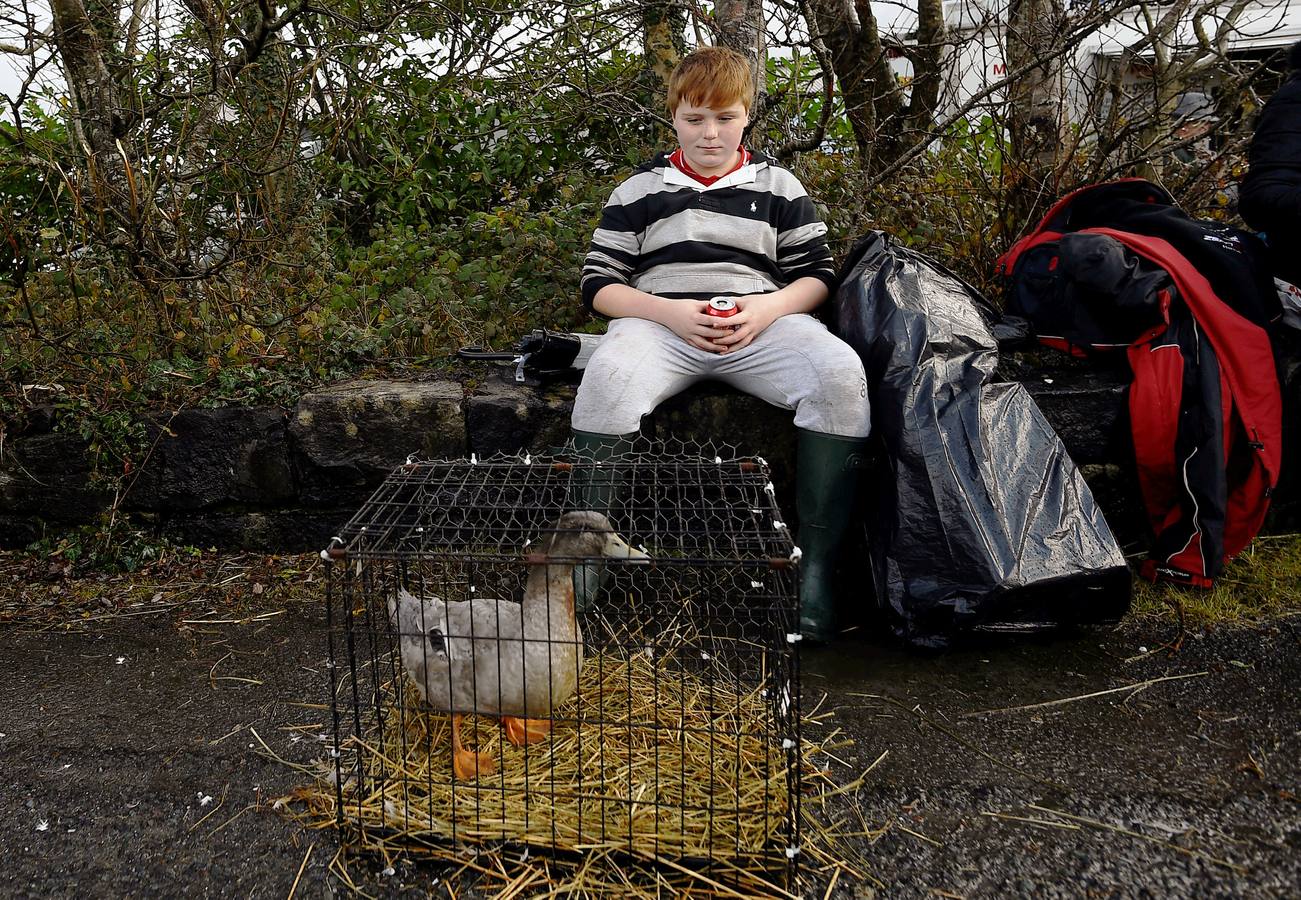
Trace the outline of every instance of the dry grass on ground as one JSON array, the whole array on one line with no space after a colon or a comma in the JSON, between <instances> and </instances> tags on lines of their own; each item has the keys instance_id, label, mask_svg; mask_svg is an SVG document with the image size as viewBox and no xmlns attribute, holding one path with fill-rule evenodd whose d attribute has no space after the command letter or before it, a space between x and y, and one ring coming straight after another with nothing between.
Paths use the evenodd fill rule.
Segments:
<instances>
[{"instance_id":1,"label":"dry grass on ground","mask_svg":"<svg viewBox=\"0 0 1301 900\"><path fill-rule=\"evenodd\" d=\"M80 573L58 557L37 558L20 551L0 552L0 626L7 624L68 629L87 627L115 619L160 613L179 608L202 608L235 617L265 614L295 603L321 602L323 574L317 554L283 555L166 550L135 573ZM1251 547L1226 568L1214 591L1155 586L1136 579L1131 618L1175 621L1181 606L1187 625L1248 624L1301 609L1301 534L1259 537Z\"/></svg>"},{"instance_id":2,"label":"dry grass on ground","mask_svg":"<svg viewBox=\"0 0 1301 900\"><path fill-rule=\"evenodd\" d=\"M214 615L237 620L281 611L293 603L321 603L323 572L316 554L280 556L254 553L229 553L164 550L154 559L134 573L76 572L72 566L58 557L37 558L22 552L0 552L0 627L7 625L64 630L91 628L116 620L174 612L184 612L184 618Z\"/></svg>"},{"instance_id":3,"label":"dry grass on ground","mask_svg":"<svg viewBox=\"0 0 1301 900\"><path fill-rule=\"evenodd\" d=\"M1130 616L1142 620L1176 620L1181 607L1187 626L1248 624L1282 614L1301 610L1301 534L1259 537L1251 547L1226 567L1215 588L1210 591L1151 584L1136 578L1134 598Z\"/></svg>"}]
</instances>

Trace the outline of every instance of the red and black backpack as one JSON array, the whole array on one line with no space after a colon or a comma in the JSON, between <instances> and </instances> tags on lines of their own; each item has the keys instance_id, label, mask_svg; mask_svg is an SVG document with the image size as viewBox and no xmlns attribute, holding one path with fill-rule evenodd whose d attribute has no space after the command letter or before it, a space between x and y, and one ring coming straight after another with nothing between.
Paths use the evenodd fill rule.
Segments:
<instances>
[{"instance_id":1,"label":"red and black backpack","mask_svg":"<svg viewBox=\"0 0 1301 900\"><path fill-rule=\"evenodd\" d=\"M998 262L1008 290L1007 312L1028 318L1043 343L1081 356L1124 348L1133 374L1129 402L1136 466L1156 543L1140 572L1147 578L1210 587L1225 561L1244 549L1261 527L1281 464L1281 397L1267 328L1280 312L1262 248L1251 234L1219 223L1198 221L1182 213L1163 189L1137 178L1082 188L1059 201L1034 231L1015 244Z\"/></svg>"}]
</instances>

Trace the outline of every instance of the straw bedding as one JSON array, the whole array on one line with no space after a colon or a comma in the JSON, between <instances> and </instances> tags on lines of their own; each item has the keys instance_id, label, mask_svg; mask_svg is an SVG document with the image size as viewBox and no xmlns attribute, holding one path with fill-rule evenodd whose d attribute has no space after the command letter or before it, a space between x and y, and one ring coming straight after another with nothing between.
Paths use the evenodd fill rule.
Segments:
<instances>
[{"instance_id":1,"label":"straw bedding","mask_svg":"<svg viewBox=\"0 0 1301 900\"><path fill-rule=\"evenodd\" d=\"M760 732L774 714L761 686L739 695L729 683L700 676L638 652L626 657L606 652L588 658L581 674L578 695L559 711L550 739L523 749L508 743L494 719L467 718L463 732L466 744L498 759L498 771L473 783L452 779L449 718L421 708L409 683L402 686L403 703L397 703L393 682L386 685L381 727L367 730L371 740L355 744L367 774L360 791L352 779L344 781L345 820L382 835L381 843L456 842L462 844L526 843L566 850L618 849L639 856L736 860L776 853L788 811L788 764L778 736Z\"/></svg>"}]
</instances>

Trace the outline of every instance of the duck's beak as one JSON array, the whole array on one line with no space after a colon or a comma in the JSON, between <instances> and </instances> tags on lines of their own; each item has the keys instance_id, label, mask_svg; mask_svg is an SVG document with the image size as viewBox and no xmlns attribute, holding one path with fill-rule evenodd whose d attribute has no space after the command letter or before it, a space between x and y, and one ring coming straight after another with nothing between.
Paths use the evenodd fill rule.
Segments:
<instances>
[{"instance_id":1,"label":"duck's beak","mask_svg":"<svg viewBox=\"0 0 1301 900\"><path fill-rule=\"evenodd\" d=\"M611 533L607 543L605 555L610 558L623 559L631 563L646 563L650 562L650 556L645 552L631 546L618 535Z\"/></svg>"}]
</instances>

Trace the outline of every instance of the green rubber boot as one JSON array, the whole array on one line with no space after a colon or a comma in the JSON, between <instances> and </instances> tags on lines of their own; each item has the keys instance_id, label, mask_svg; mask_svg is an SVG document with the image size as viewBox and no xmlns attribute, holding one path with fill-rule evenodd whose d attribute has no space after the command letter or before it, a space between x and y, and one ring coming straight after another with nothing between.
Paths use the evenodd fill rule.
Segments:
<instances>
[{"instance_id":1,"label":"green rubber boot","mask_svg":"<svg viewBox=\"0 0 1301 900\"><path fill-rule=\"evenodd\" d=\"M573 431L572 442L580 464L574 476L573 490L566 506L573 510L592 510L608 516L613 506L619 501L625 478L617 465L610 462L618 456L631 450L633 441L639 436L636 432L625 435L610 435ZM581 611L589 607L599 593L605 579L606 568L598 563L574 566L573 575L576 609Z\"/></svg>"},{"instance_id":2,"label":"green rubber boot","mask_svg":"<svg viewBox=\"0 0 1301 900\"><path fill-rule=\"evenodd\" d=\"M805 639L825 644L837 634L834 577L837 554L854 512L859 474L865 455L867 438L850 438L798 429L796 501L800 525L797 542L802 554L800 561L800 630Z\"/></svg>"}]
</instances>

